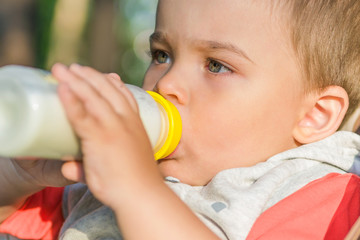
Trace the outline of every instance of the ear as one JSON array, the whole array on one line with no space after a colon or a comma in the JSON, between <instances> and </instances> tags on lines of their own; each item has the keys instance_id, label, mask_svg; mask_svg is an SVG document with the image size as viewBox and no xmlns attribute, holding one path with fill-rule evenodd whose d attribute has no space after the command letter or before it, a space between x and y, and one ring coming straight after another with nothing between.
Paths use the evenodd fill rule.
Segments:
<instances>
[{"instance_id":1,"label":"ear","mask_svg":"<svg viewBox=\"0 0 360 240\"><path fill-rule=\"evenodd\" d=\"M338 129L346 113L349 103L348 94L341 86L330 86L318 93L311 94L307 97L310 102L310 107L307 108L295 127L293 132L293 136L296 141L301 144L305 144L318 141L331 135Z\"/></svg>"}]
</instances>

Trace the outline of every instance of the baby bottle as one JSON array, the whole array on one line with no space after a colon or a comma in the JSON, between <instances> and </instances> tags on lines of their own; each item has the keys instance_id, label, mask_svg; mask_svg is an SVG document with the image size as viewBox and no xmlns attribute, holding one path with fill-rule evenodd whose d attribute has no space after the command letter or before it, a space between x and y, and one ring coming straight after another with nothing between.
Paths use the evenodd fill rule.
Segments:
<instances>
[{"instance_id":1,"label":"baby bottle","mask_svg":"<svg viewBox=\"0 0 360 240\"><path fill-rule=\"evenodd\" d=\"M14 65L10 65L0 68L0 156L11 157L36 157L52 159L59 159L66 156L77 156L81 155L79 140L76 136L67 119L57 94L57 83L48 71L27 67ZM127 86L134 96L138 104L140 116L153 148L156 161L171 154L175 149L181 137L181 121L179 113L173 104L155 92L149 91L147 92L136 86L127 84Z\"/></svg>"}]
</instances>

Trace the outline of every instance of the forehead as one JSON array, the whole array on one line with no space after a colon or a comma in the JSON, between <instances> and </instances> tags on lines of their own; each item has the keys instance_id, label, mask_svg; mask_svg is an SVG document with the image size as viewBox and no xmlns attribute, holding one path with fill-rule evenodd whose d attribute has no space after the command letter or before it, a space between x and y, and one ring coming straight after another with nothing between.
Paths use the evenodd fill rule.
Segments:
<instances>
[{"instance_id":1,"label":"forehead","mask_svg":"<svg viewBox=\"0 0 360 240\"><path fill-rule=\"evenodd\" d=\"M158 0L158 13L171 12L172 17L177 17L177 15L184 17L188 16L191 18L200 16L207 17L207 20L214 20L214 21L231 19L236 20L242 19L242 15L267 16L272 15L277 8L281 5L282 1L269 0L263 1L265 0Z\"/></svg>"},{"instance_id":2,"label":"forehead","mask_svg":"<svg viewBox=\"0 0 360 240\"><path fill-rule=\"evenodd\" d=\"M247 11L249 16L250 15L248 11L256 4L254 1L248 0L159 0L158 5L158 20L162 23L162 19L170 16L174 19L182 19L181 23L188 24L187 20L190 20L192 24L197 24L199 20L213 22L220 21L224 22L240 20ZM254 13L258 12L258 13L262 12L262 9L257 9ZM171 19L166 19L167 21L171 21Z\"/></svg>"},{"instance_id":3,"label":"forehead","mask_svg":"<svg viewBox=\"0 0 360 240\"><path fill-rule=\"evenodd\" d=\"M262 1L254 0L159 0L158 5L156 27L159 29L166 27L173 28L172 31L181 30L183 34L195 32L200 35L207 32L216 32L219 37L223 36L225 40L231 34L236 33L250 29L259 32L264 30L268 31L272 31L280 25L281 21L278 17L278 11L275 11L271 0Z\"/></svg>"},{"instance_id":4,"label":"forehead","mask_svg":"<svg viewBox=\"0 0 360 240\"><path fill-rule=\"evenodd\" d=\"M251 58L263 58L263 54L259 54L263 49L267 51L279 47L284 51L288 51L290 41L287 32L285 30L281 13L275 5L272 0L191 0L159 0L157 16L156 30L165 34L171 40L175 41L181 39L181 41L188 40L191 42L194 38L202 40L224 42L236 45L247 52L253 52Z\"/></svg>"}]
</instances>

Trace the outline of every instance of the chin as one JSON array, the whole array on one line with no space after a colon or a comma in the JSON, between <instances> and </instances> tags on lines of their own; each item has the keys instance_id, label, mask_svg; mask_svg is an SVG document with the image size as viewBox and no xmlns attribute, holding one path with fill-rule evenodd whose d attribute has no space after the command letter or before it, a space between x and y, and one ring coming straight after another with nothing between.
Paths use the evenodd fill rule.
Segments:
<instances>
[{"instance_id":1,"label":"chin","mask_svg":"<svg viewBox=\"0 0 360 240\"><path fill-rule=\"evenodd\" d=\"M177 167L176 166L176 160L174 159L169 159L165 158L167 159L161 159L157 161L158 167L161 173L164 177L170 176L175 177L177 177L173 175L177 175L176 172Z\"/></svg>"},{"instance_id":2,"label":"chin","mask_svg":"<svg viewBox=\"0 0 360 240\"><path fill-rule=\"evenodd\" d=\"M211 179L204 179L205 176L201 176L201 173L197 174L199 173L194 172L192 167L191 166L187 166L187 167L183 164L186 163L181 161L178 159L174 158L166 159L168 158L164 159L158 160L158 167L162 176L165 178L166 177L172 177L177 179L182 183L184 183L193 186L203 186L207 184Z\"/></svg>"}]
</instances>

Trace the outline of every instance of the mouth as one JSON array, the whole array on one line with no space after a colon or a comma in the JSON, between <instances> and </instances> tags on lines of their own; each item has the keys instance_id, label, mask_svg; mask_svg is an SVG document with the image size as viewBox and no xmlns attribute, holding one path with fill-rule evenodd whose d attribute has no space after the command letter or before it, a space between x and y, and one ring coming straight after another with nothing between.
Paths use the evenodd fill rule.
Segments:
<instances>
[{"instance_id":1,"label":"mouth","mask_svg":"<svg viewBox=\"0 0 360 240\"><path fill-rule=\"evenodd\" d=\"M173 152L169 155L159 160L159 161L164 160L169 160L174 159L174 156L179 146L179 143L178 145Z\"/></svg>"}]
</instances>

